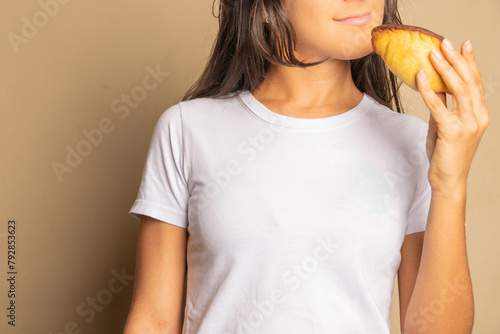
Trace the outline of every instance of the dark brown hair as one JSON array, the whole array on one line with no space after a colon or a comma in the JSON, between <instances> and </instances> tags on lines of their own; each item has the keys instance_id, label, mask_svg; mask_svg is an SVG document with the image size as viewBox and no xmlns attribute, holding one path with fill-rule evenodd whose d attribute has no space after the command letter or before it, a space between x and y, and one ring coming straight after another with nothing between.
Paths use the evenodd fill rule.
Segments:
<instances>
[{"instance_id":1,"label":"dark brown hair","mask_svg":"<svg viewBox=\"0 0 500 334\"><path fill-rule=\"evenodd\" d=\"M227 94L244 90L254 91L262 82L267 71L272 63L287 66L306 67L320 64L328 59L313 63L303 63L294 57L295 32L284 11L283 0L220 0L218 18L219 30L207 64L201 76L188 90L183 97L182 101L203 97L221 97ZM350 61L352 78L356 86L360 91L368 94L381 104L393 109L393 103L397 112L403 113L399 92L401 82L388 70L380 56L373 52L367 56ZM403 24L397 7L397 0L385 0L383 24ZM265 16L270 21L265 24L261 21Z\"/></svg>"}]
</instances>

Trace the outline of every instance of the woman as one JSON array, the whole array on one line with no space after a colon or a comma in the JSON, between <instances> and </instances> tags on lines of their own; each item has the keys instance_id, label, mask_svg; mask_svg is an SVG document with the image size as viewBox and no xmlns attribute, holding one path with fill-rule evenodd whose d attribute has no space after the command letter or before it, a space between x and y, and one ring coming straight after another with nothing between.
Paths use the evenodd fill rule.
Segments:
<instances>
[{"instance_id":1,"label":"woman","mask_svg":"<svg viewBox=\"0 0 500 334\"><path fill-rule=\"evenodd\" d=\"M371 29L383 23L400 23L396 0L253 0L220 1L219 33L205 72L179 103L167 109L158 120L151 142L139 192L130 213L141 219L138 247L135 292L124 333L390 333L389 317L394 278L398 274L401 329L403 333L470 333L473 321L473 297L465 243L465 207L467 174L475 152L488 123L481 80L469 40L457 51L445 40L441 47L445 60L431 55L431 61L452 92L453 110L447 110L445 95L433 93L423 72L418 74L417 81L420 93L431 114L430 125L416 117L402 113L398 92L399 85L372 49L370 39ZM187 277L187 296L183 306L183 283Z\"/></svg>"}]
</instances>

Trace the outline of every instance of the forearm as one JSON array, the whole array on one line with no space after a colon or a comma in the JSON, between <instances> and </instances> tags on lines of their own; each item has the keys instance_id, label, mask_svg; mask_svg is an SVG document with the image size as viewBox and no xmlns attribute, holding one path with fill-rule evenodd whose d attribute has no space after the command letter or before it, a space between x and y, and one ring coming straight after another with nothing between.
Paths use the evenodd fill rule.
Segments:
<instances>
[{"instance_id":1,"label":"forearm","mask_svg":"<svg viewBox=\"0 0 500 334\"><path fill-rule=\"evenodd\" d=\"M456 190L443 193L433 191L425 234L420 265L416 281L408 307L405 319L404 334L423 333L437 333L441 334L450 333L458 334L465 333L471 333L474 316L474 308L472 287L466 249L465 220L466 186L464 185Z\"/></svg>"}]
</instances>

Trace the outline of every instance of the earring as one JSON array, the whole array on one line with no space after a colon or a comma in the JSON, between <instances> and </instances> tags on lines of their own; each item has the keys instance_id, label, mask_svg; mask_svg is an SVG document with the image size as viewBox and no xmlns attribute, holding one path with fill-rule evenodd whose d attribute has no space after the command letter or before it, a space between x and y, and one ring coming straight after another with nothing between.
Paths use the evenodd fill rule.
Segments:
<instances>
[{"instance_id":1,"label":"earring","mask_svg":"<svg viewBox=\"0 0 500 334\"><path fill-rule=\"evenodd\" d=\"M266 23L269 23L269 21L267 17L266 19Z\"/></svg>"}]
</instances>

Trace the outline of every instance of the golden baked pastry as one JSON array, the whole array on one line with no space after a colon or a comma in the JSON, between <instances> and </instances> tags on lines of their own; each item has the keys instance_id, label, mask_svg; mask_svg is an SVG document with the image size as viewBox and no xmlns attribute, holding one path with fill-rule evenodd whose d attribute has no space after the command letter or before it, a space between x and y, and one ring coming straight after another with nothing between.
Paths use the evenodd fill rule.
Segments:
<instances>
[{"instance_id":1,"label":"golden baked pastry","mask_svg":"<svg viewBox=\"0 0 500 334\"><path fill-rule=\"evenodd\" d=\"M426 73L432 89L436 92L441 92L450 93L448 87L434 68L429 58L429 54L434 47L441 53L440 45L444 37L423 28L414 26L387 24L376 27L372 30L372 45L375 53L379 54L389 69L399 78L411 88L418 90L416 82L416 74L420 69L424 69Z\"/></svg>"}]
</instances>

